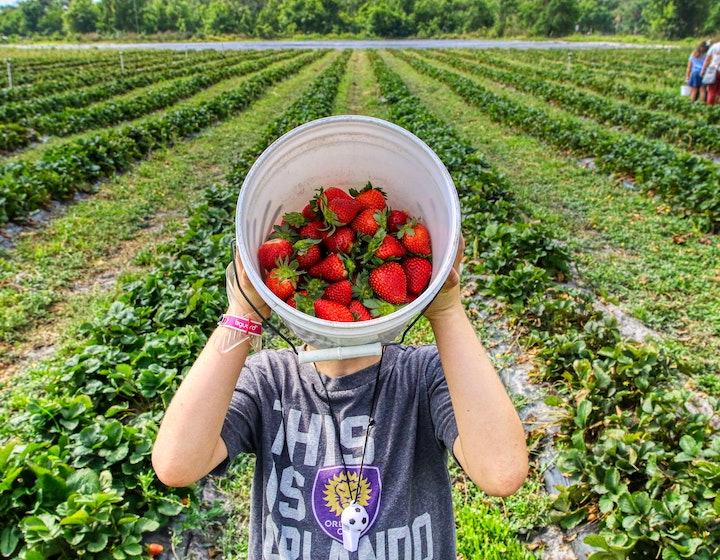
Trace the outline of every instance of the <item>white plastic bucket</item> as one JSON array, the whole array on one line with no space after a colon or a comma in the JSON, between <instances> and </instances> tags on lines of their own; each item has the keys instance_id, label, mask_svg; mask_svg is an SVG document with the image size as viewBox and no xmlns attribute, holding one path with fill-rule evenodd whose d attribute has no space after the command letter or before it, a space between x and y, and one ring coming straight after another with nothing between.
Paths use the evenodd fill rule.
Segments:
<instances>
[{"instance_id":1,"label":"white plastic bucket","mask_svg":"<svg viewBox=\"0 0 720 560\"><path fill-rule=\"evenodd\" d=\"M284 323L302 340L311 346L322 349L339 348L325 358L317 356L312 360L341 358L378 353L381 343L392 342L439 291L454 263L460 235L460 208L456 188L444 164L426 144L410 132L392 123L366 116L349 115L322 118L295 128L278 139L261 154L248 172L239 195L236 212L236 233L238 249L251 283ZM433 256L433 273L428 287L417 299L390 315L356 323L338 323L317 318L298 311L277 298L264 284L256 250L287 211L300 211L320 187L362 188L368 181L385 190L390 208L405 210L422 221L430 232ZM364 351L358 346L367 346L370 350Z\"/></svg>"},{"instance_id":2,"label":"white plastic bucket","mask_svg":"<svg viewBox=\"0 0 720 560\"><path fill-rule=\"evenodd\" d=\"M680 95L684 97L686 97L690 96L691 90L690 86L686 85L682 85L680 88Z\"/></svg>"}]
</instances>

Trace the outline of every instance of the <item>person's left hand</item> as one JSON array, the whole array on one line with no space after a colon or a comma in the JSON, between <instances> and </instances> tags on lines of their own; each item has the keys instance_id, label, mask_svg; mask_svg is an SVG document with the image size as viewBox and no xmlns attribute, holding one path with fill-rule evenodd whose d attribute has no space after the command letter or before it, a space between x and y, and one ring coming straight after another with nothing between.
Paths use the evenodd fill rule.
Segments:
<instances>
[{"instance_id":1,"label":"person's left hand","mask_svg":"<svg viewBox=\"0 0 720 560\"><path fill-rule=\"evenodd\" d=\"M464 255L465 243L464 238L461 234L453 267L450 271L441 289L433 301L424 314L427 319L431 321L438 317L449 310L461 305L460 290L460 271L461 263Z\"/></svg>"}]
</instances>

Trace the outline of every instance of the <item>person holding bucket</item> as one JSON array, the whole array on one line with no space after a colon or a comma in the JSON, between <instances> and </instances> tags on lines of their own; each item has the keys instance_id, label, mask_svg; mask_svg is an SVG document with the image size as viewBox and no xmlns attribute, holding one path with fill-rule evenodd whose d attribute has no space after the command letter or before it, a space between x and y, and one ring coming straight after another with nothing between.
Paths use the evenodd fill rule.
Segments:
<instances>
[{"instance_id":1,"label":"person holding bucket","mask_svg":"<svg viewBox=\"0 0 720 560\"><path fill-rule=\"evenodd\" d=\"M707 52L710 46L710 42L705 40L696 47L689 57L686 69L686 75L685 80L690 89L690 100L694 102L699 99L703 104L706 99L707 87L703 84L701 75Z\"/></svg>"},{"instance_id":2,"label":"person holding bucket","mask_svg":"<svg viewBox=\"0 0 720 560\"><path fill-rule=\"evenodd\" d=\"M159 430L151 459L160 481L172 486L187 486L209 474L224 474L231 460L241 453L254 453L257 460L252 491L249 558L389 558L429 557L456 560L455 526L447 460L449 453L480 488L490 495L507 496L519 489L528 474L528 457L523 426L464 309L461 298L459 270L465 244L460 239L455 260L441 288L424 312L435 334L436 345L383 344L383 354L302 364L293 349L251 351L251 336L228 351L222 350L226 329L218 326L170 403ZM228 282L229 316L242 317L249 329L271 310L251 282L240 258L236 257L237 282Z\"/></svg>"}]
</instances>

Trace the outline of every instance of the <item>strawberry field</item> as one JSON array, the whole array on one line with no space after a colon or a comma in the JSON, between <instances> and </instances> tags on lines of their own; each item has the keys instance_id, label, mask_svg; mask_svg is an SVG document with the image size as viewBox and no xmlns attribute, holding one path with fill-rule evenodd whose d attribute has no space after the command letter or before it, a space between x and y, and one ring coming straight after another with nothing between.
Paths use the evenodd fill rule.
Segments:
<instances>
[{"instance_id":1,"label":"strawberry field","mask_svg":"<svg viewBox=\"0 0 720 560\"><path fill-rule=\"evenodd\" d=\"M0 557L35 560L62 558L148 558L150 544L164 544L161 558L190 557L189 538L210 557L244 558L251 461L239 461L230 477L209 480L191 489L168 489L156 480L148 457L164 408L225 308L225 268L230 259L235 205L245 175L259 154L281 134L312 119L335 114L364 114L389 120L415 133L436 152L451 173L460 197L466 243L463 289L467 309L524 419L532 473L519 493L503 500L486 497L453 466L459 554L463 558L714 559L720 557L720 449L718 408L720 359L720 108L694 104L679 95L687 57L685 49L571 50L310 50L146 52L4 50L14 82L0 81L0 373L3 385L0 412ZM430 329L420 320L409 335L413 342L428 342ZM285 344L268 335L265 347Z\"/></svg>"}]
</instances>

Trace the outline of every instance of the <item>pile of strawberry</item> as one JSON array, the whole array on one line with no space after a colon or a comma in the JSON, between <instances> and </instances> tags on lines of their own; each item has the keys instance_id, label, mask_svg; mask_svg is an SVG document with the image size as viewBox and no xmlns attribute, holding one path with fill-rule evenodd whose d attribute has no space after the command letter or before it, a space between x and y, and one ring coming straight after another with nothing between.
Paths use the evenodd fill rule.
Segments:
<instances>
[{"instance_id":1,"label":"pile of strawberry","mask_svg":"<svg viewBox=\"0 0 720 560\"><path fill-rule=\"evenodd\" d=\"M389 208L383 190L369 183L361 190L345 190L335 187L317 189L315 195L300 212L287 212L265 242L258 249L258 259L266 273L265 284L276 296L298 310L322 319L345 322L362 321L389 314L413 300L426 289L432 273L430 236L426 227L405 211Z\"/></svg>"}]
</instances>

